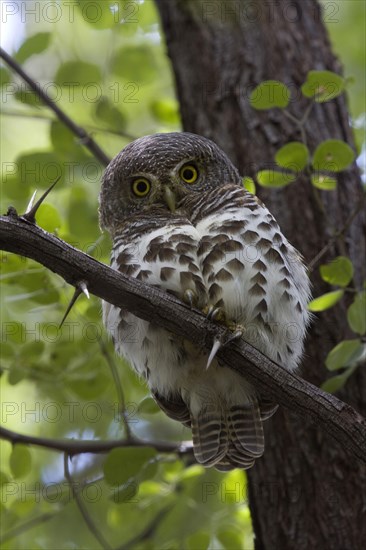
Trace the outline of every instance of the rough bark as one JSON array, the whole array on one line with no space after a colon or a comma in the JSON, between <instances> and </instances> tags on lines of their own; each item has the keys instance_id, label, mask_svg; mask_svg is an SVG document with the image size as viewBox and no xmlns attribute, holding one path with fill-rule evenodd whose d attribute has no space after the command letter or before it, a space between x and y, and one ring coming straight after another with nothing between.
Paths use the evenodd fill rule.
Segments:
<instances>
[{"instance_id":1,"label":"rough bark","mask_svg":"<svg viewBox=\"0 0 366 550\"><path fill-rule=\"evenodd\" d=\"M211 138L225 150L243 174L253 176L258 169L268 168L277 149L288 141L302 139L299 130L280 110L255 111L250 107L248 98L253 88L263 80L276 79L285 82L294 92L289 112L300 118L309 102L298 94L309 70L328 70L341 73L341 65L331 50L319 5L315 0L279 0L275 2L238 0L156 0L173 66L184 129ZM267 430L265 455L248 474L250 502L257 549L358 549L366 538L365 506L366 484L366 468L349 459L342 447L292 413L281 411L272 420ZM339 174L337 191L315 193L307 177L302 176L293 184L282 190L258 190L259 194L278 220L284 232L309 261L328 243L334 231L343 227L362 199L362 192L357 167ZM302 371L303 377L319 385L326 376L324 359L331 348L348 334L345 302L316 317L309 335ZM307 144L312 152L320 141L331 138L342 139L354 146L345 97L341 96L333 101L315 106L306 124ZM355 285L360 289L364 275L365 241L365 214L361 210L341 239L335 240L322 262L343 253L350 257L355 267ZM366 370L359 368L339 395L364 415L366 411ZM314 296L329 290L319 279L317 267L312 274ZM320 207L319 197L325 210Z\"/></svg>"}]
</instances>

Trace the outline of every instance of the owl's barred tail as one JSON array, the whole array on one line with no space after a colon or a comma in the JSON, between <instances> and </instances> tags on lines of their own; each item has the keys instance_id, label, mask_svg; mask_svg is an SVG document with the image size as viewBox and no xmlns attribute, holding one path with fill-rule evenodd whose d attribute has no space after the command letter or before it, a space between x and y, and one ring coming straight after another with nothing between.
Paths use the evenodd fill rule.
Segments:
<instances>
[{"instance_id":1,"label":"owl's barred tail","mask_svg":"<svg viewBox=\"0 0 366 550\"><path fill-rule=\"evenodd\" d=\"M195 457L197 461L207 467L214 466L218 469L224 471L236 468L249 469L264 452L264 438L261 414L258 403L247 403L249 404L232 406L228 411L202 411L195 417L191 416L191 422Z\"/></svg>"}]
</instances>

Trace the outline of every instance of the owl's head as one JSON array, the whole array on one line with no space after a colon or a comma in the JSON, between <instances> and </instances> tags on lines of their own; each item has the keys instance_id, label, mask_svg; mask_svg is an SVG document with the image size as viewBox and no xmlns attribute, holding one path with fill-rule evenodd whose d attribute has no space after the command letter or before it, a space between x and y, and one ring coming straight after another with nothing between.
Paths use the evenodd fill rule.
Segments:
<instances>
[{"instance_id":1,"label":"owl's head","mask_svg":"<svg viewBox=\"0 0 366 550\"><path fill-rule=\"evenodd\" d=\"M140 138L130 143L110 162L103 176L100 197L100 226L113 232L119 225L137 214L160 209L174 212L183 198L194 193L203 193L228 183L240 184L241 180L238 172L224 152L212 141L198 135L183 132L157 134Z\"/></svg>"}]
</instances>

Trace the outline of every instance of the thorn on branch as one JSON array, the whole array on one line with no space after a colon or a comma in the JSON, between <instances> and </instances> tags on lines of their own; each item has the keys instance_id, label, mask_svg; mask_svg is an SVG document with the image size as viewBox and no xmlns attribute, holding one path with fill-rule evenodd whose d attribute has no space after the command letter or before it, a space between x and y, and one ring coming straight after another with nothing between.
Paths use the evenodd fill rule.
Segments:
<instances>
[{"instance_id":1,"label":"thorn on branch","mask_svg":"<svg viewBox=\"0 0 366 550\"><path fill-rule=\"evenodd\" d=\"M84 293L88 300L89 298L90 300L89 290L88 292L87 283L84 281L79 281L75 286L75 290L73 295L60 324L59 329L61 328L71 310L79 296L83 293Z\"/></svg>"},{"instance_id":2,"label":"thorn on branch","mask_svg":"<svg viewBox=\"0 0 366 550\"><path fill-rule=\"evenodd\" d=\"M39 208L47 196L55 186L58 182L60 180L61 176L59 176L55 181L44 193L37 202L33 205L33 203L36 192L33 195L30 201L26 211L22 216L22 218L34 224L36 221L35 216Z\"/></svg>"},{"instance_id":3,"label":"thorn on branch","mask_svg":"<svg viewBox=\"0 0 366 550\"><path fill-rule=\"evenodd\" d=\"M25 215L26 214L32 209L37 192L37 189L36 189L33 194L30 200L26 209Z\"/></svg>"}]
</instances>

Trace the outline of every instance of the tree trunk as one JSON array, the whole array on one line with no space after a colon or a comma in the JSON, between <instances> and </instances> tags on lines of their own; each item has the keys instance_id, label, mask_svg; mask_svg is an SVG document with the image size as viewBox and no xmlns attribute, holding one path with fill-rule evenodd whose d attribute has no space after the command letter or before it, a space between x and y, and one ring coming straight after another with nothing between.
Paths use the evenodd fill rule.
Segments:
<instances>
[{"instance_id":1,"label":"tree trunk","mask_svg":"<svg viewBox=\"0 0 366 550\"><path fill-rule=\"evenodd\" d=\"M257 170L270 167L277 149L290 140L301 140L300 129L279 110L254 111L247 100L253 88L264 80L274 79L283 81L294 91L289 111L300 119L310 101L303 99L299 91L309 69L328 70L341 73L340 63L332 53L319 6L315 0L238 1L222 0L156 0L160 13L175 77L184 130L210 137L225 150L243 175L254 175ZM282 409L267 424L265 454L248 473L249 498L257 549L358 549L366 538L365 504L366 486L366 471L350 454L313 425L308 424ZM360 203L362 193L358 169L354 167L339 175L337 191L315 192L307 176L300 176L296 182L281 190L258 189L258 193L278 220L284 232L309 262L329 241L335 229L340 230ZM348 334L346 310L348 304L345 299L341 304L319 315L314 321L308 338L302 373L311 383L320 384L326 377L324 359L331 348ZM320 141L331 138L342 139L354 146L345 99L343 95L330 102L315 105L305 126L308 146L312 152ZM362 286L365 252L365 215L360 211L342 238L335 241L322 261L329 260L340 254L350 256L355 268L355 286ZM366 416L366 370L358 368L338 396ZM317 265L312 275L314 296L330 290L319 280Z\"/></svg>"}]
</instances>

